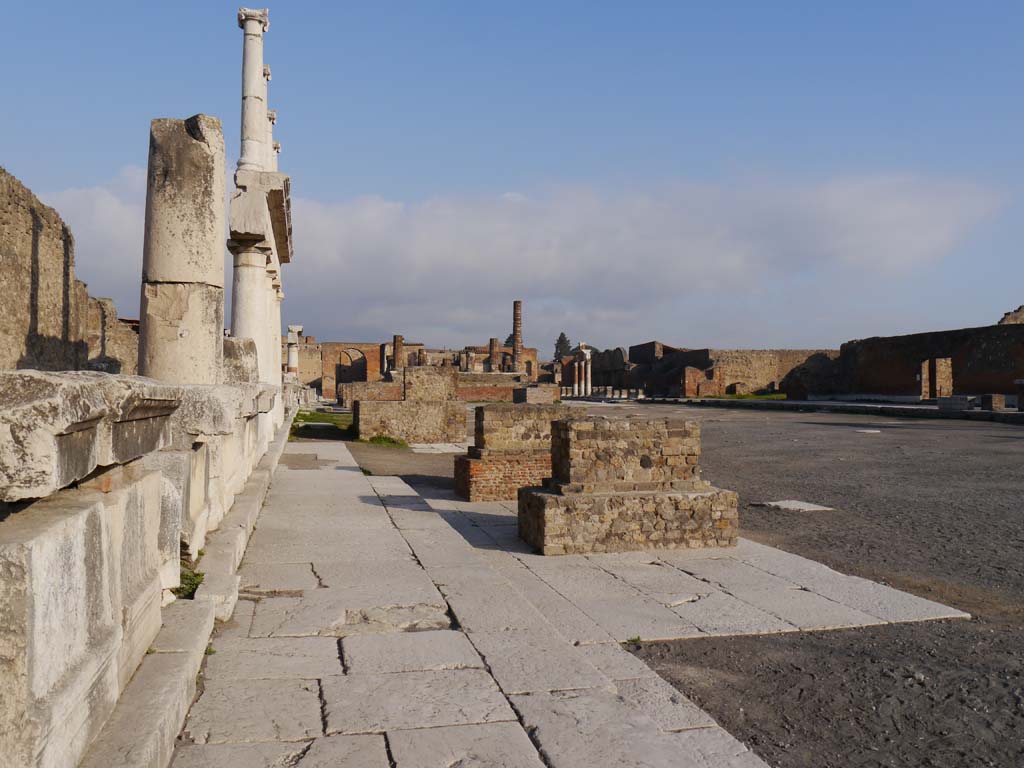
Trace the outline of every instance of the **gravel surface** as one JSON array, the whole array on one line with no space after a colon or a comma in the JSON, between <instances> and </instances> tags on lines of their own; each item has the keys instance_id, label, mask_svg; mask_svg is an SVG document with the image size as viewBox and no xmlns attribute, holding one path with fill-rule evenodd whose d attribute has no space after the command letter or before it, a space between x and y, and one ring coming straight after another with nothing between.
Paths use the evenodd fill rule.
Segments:
<instances>
[{"instance_id":1,"label":"gravel surface","mask_svg":"<svg viewBox=\"0 0 1024 768\"><path fill-rule=\"evenodd\" d=\"M818 414L707 410L674 406L642 406L629 409L648 414L673 412L703 421L704 477L741 495L741 535L815 559L843 572L857 574L973 613L975 620L896 625L843 631L645 644L633 650L776 768L847 766L1024 767L1024 471L1024 429L1008 425ZM833 507L835 512L791 512L750 506L750 502L795 499Z\"/></svg>"}]
</instances>

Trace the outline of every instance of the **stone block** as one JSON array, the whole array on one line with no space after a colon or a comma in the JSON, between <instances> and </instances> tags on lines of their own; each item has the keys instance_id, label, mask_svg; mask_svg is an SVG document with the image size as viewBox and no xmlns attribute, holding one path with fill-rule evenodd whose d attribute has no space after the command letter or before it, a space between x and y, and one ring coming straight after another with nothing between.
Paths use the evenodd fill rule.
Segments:
<instances>
[{"instance_id":1,"label":"stone block","mask_svg":"<svg viewBox=\"0 0 1024 768\"><path fill-rule=\"evenodd\" d=\"M356 674L483 668L483 663L473 646L463 633L450 630L431 631L352 636L341 640L342 655L347 673Z\"/></svg>"},{"instance_id":2,"label":"stone block","mask_svg":"<svg viewBox=\"0 0 1024 768\"><path fill-rule=\"evenodd\" d=\"M129 468L113 477L90 482L94 487L63 491L12 513L0 522L0 627L7 628L0 657L0 675L6 682L0 689L0 754L20 765L57 766L75 765L100 729L160 628L160 597L158 536L160 517L159 474Z\"/></svg>"},{"instance_id":3,"label":"stone block","mask_svg":"<svg viewBox=\"0 0 1024 768\"><path fill-rule=\"evenodd\" d=\"M526 387L520 387L513 389L513 402L518 404L520 403L533 404L553 404L560 400L560 388L555 384L536 384Z\"/></svg>"},{"instance_id":4,"label":"stone block","mask_svg":"<svg viewBox=\"0 0 1024 768\"><path fill-rule=\"evenodd\" d=\"M184 730L184 735L199 744L212 744L233 742L294 741L322 736L321 713L318 683L314 680L211 680L206 683L203 693L191 708Z\"/></svg>"},{"instance_id":5,"label":"stone block","mask_svg":"<svg viewBox=\"0 0 1024 768\"><path fill-rule=\"evenodd\" d=\"M598 552L618 552L653 549L671 549L734 545L738 536L738 497L734 492L715 489L703 492L679 493L662 491L603 494L570 493L565 495L538 488L523 488L519 495L519 533L521 538L544 554L578 554Z\"/></svg>"},{"instance_id":6,"label":"stone block","mask_svg":"<svg viewBox=\"0 0 1024 768\"><path fill-rule=\"evenodd\" d=\"M9 371L0 373L0 402L5 403L0 415L0 503L44 497L92 473L96 468L129 462L148 452L160 449L169 442L169 418L178 406L181 389L141 378L90 372L47 373L38 371Z\"/></svg>"},{"instance_id":7,"label":"stone block","mask_svg":"<svg viewBox=\"0 0 1024 768\"><path fill-rule=\"evenodd\" d=\"M395 731L387 734L391 751L399 768L428 768L464 766L485 766L489 768L540 768L544 766L527 734L518 723L493 723L482 725L468 725L421 730Z\"/></svg>"},{"instance_id":8,"label":"stone block","mask_svg":"<svg viewBox=\"0 0 1024 768\"><path fill-rule=\"evenodd\" d=\"M982 410L993 411L1003 411L1007 410L1006 401L1006 396L1002 394L987 394L981 396L981 406Z\"/></svg>"},{"instance_id":9,"label":"stone block","mask_svg":"<svg viewBox=\"0 0 1024 768\"><path fill-rule=\"evenodd\" d=\"M465 438L465 410L463 405L456 401L359 401L355 403L354 418L358 437L363 440L379 436L403 440L408 443L462 442Z\"/></svg>"}]
</instances>

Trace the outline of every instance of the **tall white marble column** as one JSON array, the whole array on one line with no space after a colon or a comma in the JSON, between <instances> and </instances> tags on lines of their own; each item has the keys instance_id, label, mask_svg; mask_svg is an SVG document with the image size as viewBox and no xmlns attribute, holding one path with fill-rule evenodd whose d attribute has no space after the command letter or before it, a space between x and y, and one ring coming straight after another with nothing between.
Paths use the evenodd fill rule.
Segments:
<instances>
[{"instance_id":1,"label":"tall white marble column","mask_svg":"<svg viewBox=\"0 0 1024 768\"><path fill-rule=\"evenodd\" d=\"M572 393L573 397L578 397L580 394L580 365L579 361L572 361Z\"/></svg>"},{"instance_id":2,"label":"tall white marble column","mask_svg":"<svg viewBox=\"0 0 1024 768\"><path fill-rule=\"evenodd\" d=\"M584 363L585 369L585 395L589 397L593 394L592 381L592 359L588 353Z\"/></svg>"},{"instance_id":3,"label":"tall white marble column","mask_svg":"<svg viewBox=\"0 0 1024 768\"><path fill-rule=\"evenodd\" d=\"M265 153L264 146L266 134L266 89L263 56L263 35L269 28L268 9L240 8L238 14L238 25L244 32L242 79L243 96L241 130L241 152L237 167L241 170L260 170Z\"/></svg>"},{"instance_id":4,"label":"tall white marble column","mask_svg":"<svg viewBox=\"0 0 1024 768\"><path fill-rule=\"evenodd\" d=\"M261 381L267 382L264 373L266 363L271 354L268 343L267 292L267 271L268 249L251 244L235 244L228 242L234 259L232 295L231 330L233 337L250 338L254 341L257 352L257 360Z\"/></svg>"},{"instance_id":5,"label":"tall white marble column","mask_svg":"<svg viewBox=\"0 0 1024 768\"><path fill-rule=\"evenodd\" d=\"M270 171L276 170L276 153L274 149L274 144L273 131L276 124L277 116L276 110L268 109L267 114L266 136L265 143L265 154L264 169Z\"/></svg>"}]
</instances>

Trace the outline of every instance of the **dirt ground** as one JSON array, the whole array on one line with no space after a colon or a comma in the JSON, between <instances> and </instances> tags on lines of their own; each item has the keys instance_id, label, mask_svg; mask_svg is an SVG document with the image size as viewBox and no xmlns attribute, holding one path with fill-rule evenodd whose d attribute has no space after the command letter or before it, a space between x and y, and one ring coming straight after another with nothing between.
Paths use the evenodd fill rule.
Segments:
<instances>
[{"instance_id":1,"label":"dirt ground","mask_svg":"<svg viewBox=\"0 0 1024 768\"><path fill-rule=\"evenodd\" d=\"M742 535L824 562L837 570L870 578L973 613L975 620L920 623L828 632L644 644L632 650L776 768L827 768L833 766L1024 767L1024 429L1005 425L839 415L691 409L675 406L641 406L640 413L682 413L703 422L704 475L714 483L740 492ZM794 498L836 508L834 512L795 513L750 506L751 502Z\"/></svg>"}]
</instances>

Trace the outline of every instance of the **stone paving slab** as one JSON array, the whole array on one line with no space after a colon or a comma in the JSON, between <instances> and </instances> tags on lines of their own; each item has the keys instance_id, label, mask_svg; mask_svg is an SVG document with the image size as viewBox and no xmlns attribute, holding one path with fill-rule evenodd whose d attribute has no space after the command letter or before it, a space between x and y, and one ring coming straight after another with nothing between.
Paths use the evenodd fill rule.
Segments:
<instances>
[{"instance_id":1,"label":"stone paving slab","mask_svg":"<svg viewBox=\"0 0 1024 768\"><path fill-rule=\"evenodd\" d=\"M178 765L272 765L283 760L308 766L500 766L567 768L601 765L690 768L765 768L764 763L617 642L633 638L658 639L773 632L955 616L960 612L744 539L732 548L540 557L518 539L514 502L469 503L433 487L422 497L401 478L362 476L343 444L316 445L315 469L279 470L240 570L245 595L231 621L219 626L207 664L205 690L191 710L184 736L201 743L179 748Z\"/></svg>"},{"instance_id":2,"label":"stone paving slab","mask_svg":"<svg viewBox=\"0 0 1024 768\"><path fill-rule=\"evenodd\" d=\"M333 735L319 738L313 741L309 750L298 765L302 768L390 768L385 738L378 735Z\"/></svg>"},{"instance_id":3,"label":"stone paving slab","mask_svg":"<svg viewBox=\"0 0 1024 768\"><path fill-rule=\"evenodd\" d=\"M323 680L324 711L328 733L381 733L385 731L507 721L515 721L515 714L487 671L472 669L356 675L327 678Z\"/></svg>"},{"instance_id":4,"label":"stone paving slab","mask_svg":"<svg viewBox=\"0 0 1024 768\"><path fill-rule=\"evenodd\" d=\"M340 674L343 670L337 640L333 638L304 637L300 638L218 638L214 652L207 657L205 675L210 680L301 679L318 679L328 675Z\"/></svg>"},{"instance_id":5,"label":"stone paving slab","mask_svg":"<svg viewBox=\"0 0 1024 768\"><path fill-rule=\"evenodd\" d=\"M409 731L389 732L388 739L397 768L545 768L530 739L518 723L495 723L484 725L468 725Z\"/></svg>"},{"instance_id":6,"label":"stone paving slab","mask_svg":"<svg viewBox=\"0 0 1024 768\"><path fill-rule=\"evenodd\" d=\"M491 674L506 694L602 687L611 682L583 657L575 652L571 645L552 631L510 630L493 632L475 632L470 635L472 642L486 662Z\"/></svg>"},{"instance_id":7,"label":"stone paving slab","mask_svg":"<svg viewBox=\"0 0 1024 768\"><path fill-rule=\"evenodd\" d=\"M308 744L303 742L291 743L272 742L251 744L219 744L181 745L177 748L172 768L210 768L214 765L218 768L277 768L296 763L297 758L307 749Z\"/></svg>"},{"instance_id":8,"label":"stone paving slab","mask_svg":"<svg viewBox=\"0 0 1024 768\"><path fill-rule=\"evenodd\" d=\"M464 633L456 631L439 630L435 631L407 632L351 636L342 640L342 652L346 671L353 674L382 673L477 668L484 667L480 657Z\"/></svg>"},{"instance_id":9,"label":"stone paving slab","mask_svg":"<svg viewBox=\"0 0 1024 768\"><path fill-rule=\"evenodd\" d=\"M616 694L603 688L578 691L516 695L509 698L549 764L557 768L592 768L596 766L614 766L618 768L687 768L700 763L690 762L673 735L663 732L651 718L631 706Z\"/></svg>"},{"instance_id":10,"label":"stone paving slab","mask_svg":"<svg viewBox=\"0 0 1024 768\"><path fill-rule=\"evenodd\" d=\"M615 642L607 642L598 644L580 645L575 648L575 652L581 655L592 665L606 677L613 682L648 677L660 678L647 664Z\"/></svg>"},{"instance_id":11,"label":"stone paving slab","mask_svg":"<svg viewBox=\"0 0 1024 768\"><path fill-rule=\"evenodd\" d=\"M301 680L210 680L190 711L184 731L185 738L201 744L209 743L295 741L307 740L322 734L319 688L317 681Z\"/></svg>"},{"instance_id":12,"label":"stone paving slab","mask_svg":"<svg viewBox=\"0 0 1024 768\"><path fill-rule=\"evenodd\" d=\"M694 704L669 683L657 676L645 676L637 678L616 681L616 691L629 704L651 717L663 731L677 731L695 728L703 728L717 725L714 719Z\"/></svg>"}]
</instances>

